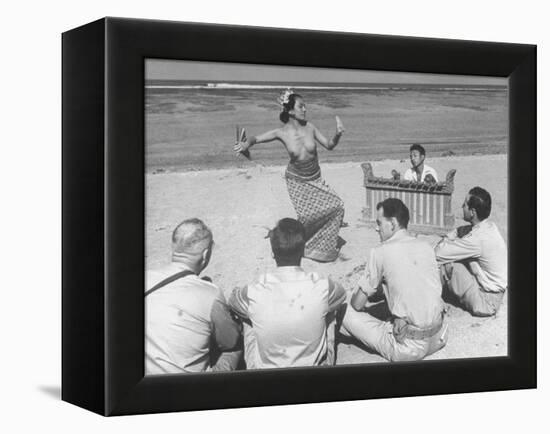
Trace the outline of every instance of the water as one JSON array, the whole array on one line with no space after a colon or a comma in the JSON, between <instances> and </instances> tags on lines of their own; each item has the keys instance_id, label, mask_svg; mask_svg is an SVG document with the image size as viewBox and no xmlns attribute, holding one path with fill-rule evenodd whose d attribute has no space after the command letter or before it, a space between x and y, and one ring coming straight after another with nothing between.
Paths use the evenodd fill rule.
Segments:
<instances>
[{"instance_id":1,"label":"water","mask_svg":"<svg viewBox=\"0 0 550 434\"><path fill-rule=\"evenodd\" d=\"M410 143L422 143L427 151L427 157L433 156L506 153L508 137L508 92L505 86L374 84L306 83L290 86L303 96L307 106L307 117L329 138L334 132L336 114L343 120L346 132L337 148L331 152L319 148L321 162L369 161L387 158L407 159ZM145 91L146 129L146 168L147 172L196 170L233 167L246 167L251 162L234 156L232 150L235 139L235 124L245 127L249 136L282 126L278 118L280 110L277 100L280 91L290 85L279 83L208 83L196 81L166 80L147 80ZM252 150L252 160L265 165L282 165L287 161L286 153L281 143L274 142L256 145Z\"/></svg>"}]
</instances>

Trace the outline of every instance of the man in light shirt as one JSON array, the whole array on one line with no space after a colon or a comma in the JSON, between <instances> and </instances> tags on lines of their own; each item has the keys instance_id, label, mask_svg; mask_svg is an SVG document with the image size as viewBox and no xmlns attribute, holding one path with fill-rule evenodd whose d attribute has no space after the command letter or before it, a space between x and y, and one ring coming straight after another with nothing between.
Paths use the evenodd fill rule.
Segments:
<instances>
[{"instance_id":1,"label":"man in light shirt","mask_svg":"<svg viewBox=\"0 0 550 434\"><path fill-rule=\"evenodd\" d=\"M328 348L334 345L334 338L326 331L336 310L345 302L345 292L339 284L329 279L321 278L317 273L304 271L300 265L304 252L306 237L304 226L295 219L286 218L279 221L269 235L272 251L277 267L271 271L260 275L254 282L244 287L235 288L229 300L230 308L244 320L244 350L247 369L277 368L326 365L334 363L334 348Z\"/></svg>"},{"instance_id":2,"label":"man in light shirt","mask_svg":"<svg viewBox=\"0 0 550 434\"><path fill-rule=\"evenodd\" d=\"M419 144L413 144L410 148L410 159L412 167L405 172L404 179L408 181L421 182L426 182L433 177L433 182L438 182L437 172L432 168L424 163L426 152L423 146Z\"/></svg>"},{"instance_id":3,"label":"man in light shirt","mask_svg":"<svg viewBox=\"0 0 550 434\"><path fill-rule=\"evenodd\" d=\"M508 284L507 277L507 250L506 245L495 223L488 219L491 211L491 195L481 187L474 187L467 194L462 206L463 219L470 224L458 228L442 239L435 249L437 260L441 267L441 276L445 286L458 300L463 307L475 316L491 316L497 312Z\"/></svg>"},{"instance_id":4,"label":"man in light shirt","mask_svg":"<svg viewBox=\"0 0 550 434\"><path fill-rule=\"evenodd\" d=\"M153 271L148 271L146 275L145 310L145 375L167 374L211 371L227 371L236 369L243 351L234 348L239 344L240 326L231 316L222 291L214 284L197 276L208 265L211 255L213 243L212 232L201 220L194 218L183 221L177 226L172 235L172 262L167 267Z\"/></svg>"},{"instance_id":5,"label":"man in light shirt","mask_svg":"<svg viewBox=\"0 0 550 434\"><path fill-rule=\"evenodd\" d=\"M444 303L441 297L442 290L436 260L432 247L426 242L410 235L407 231L409 212L402 200L390 197L377 205L377 230L382 244L372 249L365 271L346 311L340 331L344 336L352 336L390 361L410 361L419 360L441 349L447 343L447 326L444 320ZM364 310L368 301L381 293L384 295L390 315L388 320L379 319Z\"/></svg>"}]
</instances>

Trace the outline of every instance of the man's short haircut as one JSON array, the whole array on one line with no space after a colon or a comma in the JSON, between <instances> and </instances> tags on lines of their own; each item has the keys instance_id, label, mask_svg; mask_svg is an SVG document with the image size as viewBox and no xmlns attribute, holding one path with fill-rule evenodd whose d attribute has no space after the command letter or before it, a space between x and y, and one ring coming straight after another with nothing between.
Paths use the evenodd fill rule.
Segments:
<instances>
[{"instance_id":1,"label":"man's short haircut","mask_svg":"<svg viewBox=\"0 0 550 434\"><path fill-rule=\"evenodd\" d=\"M272 251L276 259L284 259L294 261L299 261L303 255L306 241L305 228L299 221L291 218L282 218L270 232L269 235Z\"/></svg>"},{"instance_id":2,"label":"man's short haircut","mask_svg":"<svg viewBox=\"0 0 550 434\"><path fill-rule=\"evenodd\" d=\"M203 221L197 218L192 218L182 221L174 230L172 236L172 250L176 253L185 253L195 255L201 254L212 242L213 238L211 230L205 225Z\"/></svg>"},{"instance_id":3,"label":"man's short haircut","mask_svg":"<svg viewBox=\"0 0 550 434\"><path fill-rule=\"evenodd\" d=\"M407 207L400 199L394 198L388 198L383 201L378 203L376 207L378 211L382 207L384 217L389 218L395 217L399 224L401 228L407 229L410 216L409 215L409 211Z\"/></svg>"},{"instance_id":4,"label":"man's short haircut","mask_svg":"<svg viewBox=\"0 0 550 434\"><path fill-rule=\"evenodd\" d=\"M410 153L411 153L416 150L417 151L422 155L425 156L426 154L425 148L422 145L418 144L412 144L410 147Z\"/></svg>"},{"instance_id":5,"label":"man's short haircut","mask_svg":"<svg viewBox=\"0 0 550 434\"><path fill-rule=\"evenodd\" d=\"M467 204L469 208L475 210L480 221L489 217L491 210L492 202L490 194L484 189L480 187L476 186L469 191L469 198Z\"/></svg>"}]
</instances>

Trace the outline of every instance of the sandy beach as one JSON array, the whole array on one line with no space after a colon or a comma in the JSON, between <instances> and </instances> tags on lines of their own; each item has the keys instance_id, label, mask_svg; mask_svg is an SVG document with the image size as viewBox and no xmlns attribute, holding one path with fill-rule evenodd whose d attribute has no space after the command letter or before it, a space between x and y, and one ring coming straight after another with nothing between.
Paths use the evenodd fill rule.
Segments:
<instances>
[{"instance_id":1,"label":"sandy beach","mask_svg":"<svg viewBox=\"0 0 550 434\"><path fill-rule=\"evenodd\" d=\"M213 229L215 244L212 261L205 272L228 295L235 286L246 284L258 274L274 266L269 244L265 238L268 228L284 217L296 217L287 193L284 178L284 166L265 166L253 160L240 168L168 173L146 173L146 269L152 269L170 262L170 238L172 229L185 218L200 217ZM306 270L314 270L339 282L349 291L353 290L365 264L368 253L379 241L374 228L362 219L362 209L365 205L365 192L360 162L324 163L321 155L321 167L324 178L345 202L345 220L350 226L341 229L340 234L347 242L335 262L325 265L305 259L302 264ZM460 208L465 195L471 187L478 185L488 190L493 198L492 220L496 222L507 242L507 154L437 158L431 158L426 162L436 169L442 179L450 169L457 169L453 202L457 225L462 224ZM475 318L455 306L449 305L449 341L444 349L429 358L434 359L503 356L507 355L507 296L499 312L493 318ZM372 354L352 343L339 343L337 364L384 362L378 355ZM393 168L403 173L410 163L406 160L373 161L374 174L387 177Z\"/></svg>"}]
</instances>

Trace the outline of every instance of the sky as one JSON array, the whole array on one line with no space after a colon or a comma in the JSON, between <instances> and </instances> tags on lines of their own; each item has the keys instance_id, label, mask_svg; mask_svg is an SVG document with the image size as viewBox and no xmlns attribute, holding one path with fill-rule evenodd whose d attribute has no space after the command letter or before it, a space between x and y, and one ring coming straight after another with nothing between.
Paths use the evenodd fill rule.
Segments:
<instances>
[{"instance_id":1,"label":"sky","mask_svg":"<svg viewBox=\"0 0 550 434\"><path fill-rule=\"evenodd\" d=\"M388 72L361 70L316 68L243 64L152 59L146 59L146 79L164 79L218 81L245 81L256 82L260 81L297 82L375 83L441 84L500 85L507 85L507 78L452 75L397 72Z\"/></svg>"}]
</instances>

